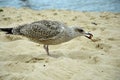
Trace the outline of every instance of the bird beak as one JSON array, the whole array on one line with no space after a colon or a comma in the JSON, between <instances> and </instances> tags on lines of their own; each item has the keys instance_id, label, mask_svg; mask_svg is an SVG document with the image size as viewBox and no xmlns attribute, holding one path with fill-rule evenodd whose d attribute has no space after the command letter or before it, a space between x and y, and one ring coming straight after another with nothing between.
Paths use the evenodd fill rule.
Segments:
<instances>
[{"instance_id":1,"label":"bird beak","mask_svg":"<svg viewBox=\"0 0 120 80\"><path fill-rule=\"evenodd\" d=\"M90 33L85 33L85 37L89 38L87 39L92 39L93 35Z\"/></svg>"}]
</instances>

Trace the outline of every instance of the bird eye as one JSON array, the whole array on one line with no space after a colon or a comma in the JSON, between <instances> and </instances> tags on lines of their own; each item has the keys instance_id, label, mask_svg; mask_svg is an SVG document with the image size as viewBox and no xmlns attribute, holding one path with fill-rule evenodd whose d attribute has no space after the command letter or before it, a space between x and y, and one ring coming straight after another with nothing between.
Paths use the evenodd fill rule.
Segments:
<instances>
[{"instance_id":1,"label":"bird eye","mask_svg":"<svg viewBox=\"0 0 120 80\"><path fill-rule=\"evenodd\" d=\"M75 29L77 31L81 33L85 31L82 29L77 29L79 28Z\"/></svg>"},{"instance_id":2,"label":"bird eye","mask_svg":"<svg viewBox=\"0 0 120 80\"><path fill-rule=\"evenodd\" d=\"M82 29L78 29L79 32L84 32L84 30Z\"/></svg>"}]
</instances>

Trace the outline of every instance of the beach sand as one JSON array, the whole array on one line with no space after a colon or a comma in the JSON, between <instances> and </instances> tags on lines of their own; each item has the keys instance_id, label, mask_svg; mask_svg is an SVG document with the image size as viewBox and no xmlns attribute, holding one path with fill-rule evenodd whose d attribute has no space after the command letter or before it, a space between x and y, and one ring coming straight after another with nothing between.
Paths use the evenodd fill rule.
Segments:
<instances>
[{"instance_id":1,"label":"beach sand","mask_svg":"<svg viewBox=\"0 0 120 80\"><path fill-rule=\"evenodd\" d=\"M37 11L25 8L18 9L12 8L0 8L0 27L15 27L22 24L31 23L31 22L45 19L50 20L55 20L63 22L69 26L78 26L83 27L86 31L90 32L94 35L93 40L94 38L94 42L84 37L78 37L68 42L58 45L53 45L49 46L51 56L48 56L43 48L43 45L32 42L28 39L24 37L20 36L12 35L7 35L3 32L0 32L0 80L120 80L120 13L100 12L80 12L76 11L56 10L45 10Z\"/></svg>"}]
</instances>

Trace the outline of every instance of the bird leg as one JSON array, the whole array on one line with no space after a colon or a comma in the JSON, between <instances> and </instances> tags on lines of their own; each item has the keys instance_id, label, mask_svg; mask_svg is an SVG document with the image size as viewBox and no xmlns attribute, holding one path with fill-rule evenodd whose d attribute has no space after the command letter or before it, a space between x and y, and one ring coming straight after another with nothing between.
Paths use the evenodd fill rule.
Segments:
<instances>
[{"instance_id":1,"label":"bird leg","mask_svg":"<svg viewBox=\"0 0 120 80\"><path fill-rule=\"evenodd\" d=\"M49 54L49 49L48 45L45 45L43 46L45 50L47 53L48 56Z\"/></svg>"}]
</instances>

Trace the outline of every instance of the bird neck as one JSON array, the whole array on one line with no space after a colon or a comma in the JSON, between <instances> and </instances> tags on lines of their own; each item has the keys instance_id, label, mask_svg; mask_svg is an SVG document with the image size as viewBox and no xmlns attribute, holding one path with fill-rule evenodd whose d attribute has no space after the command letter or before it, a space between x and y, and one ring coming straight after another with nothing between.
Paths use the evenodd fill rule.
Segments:
<instances>
[{"instance_id":1,"label":"bird neck","mask_svg":"<svg viewBox=\"0 0 120 80\"><path fill-rule=\"evenodd\" d=\"M70 27L68 31L68 35L71 39L76 37L80 36L79 33L76 32L74 27Z\"/></svg>"}]
</instances>

